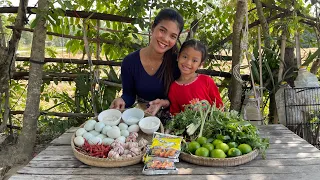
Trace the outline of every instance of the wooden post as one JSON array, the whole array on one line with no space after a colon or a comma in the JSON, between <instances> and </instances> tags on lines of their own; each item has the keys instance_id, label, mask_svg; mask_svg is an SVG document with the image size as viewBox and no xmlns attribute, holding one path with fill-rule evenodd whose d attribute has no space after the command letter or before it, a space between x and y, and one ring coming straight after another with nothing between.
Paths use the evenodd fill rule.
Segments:
<instances>
[{"instance_id":1,"label":"wooden post","mask_svg":"<svg viewBox=\"0 0 320 180\"><path fill-rule=\"evenodd\" d=\"M278 77L278 82L279 84L281 80L282 82L283 77L284 65L285 49L286 45L286 34L284 31L282 35L281 45L280 60L279 70Z\"/></svg>"},{"instance_id":2,"label":"wooden post","mask_svg":"<svg viewBox=\"0 0 320 180\"><path fill-rule=\"evenodd\" d=\"M296 50L297 67L299 69L301 65L301 55L300 48L301 50L300 45L300 37L299 32L296 32L295 36Z\"/></svg>"}]
</instances>

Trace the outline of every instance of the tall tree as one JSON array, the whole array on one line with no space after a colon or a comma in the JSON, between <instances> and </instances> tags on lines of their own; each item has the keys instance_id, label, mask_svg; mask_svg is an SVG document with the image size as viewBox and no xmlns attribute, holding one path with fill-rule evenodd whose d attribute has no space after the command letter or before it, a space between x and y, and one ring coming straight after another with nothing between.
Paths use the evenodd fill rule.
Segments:
<instances>
[{"instance_id":1,"label":"tall tree","mask_svg":"<svg viewBox=\"0 0 320 180\"><path fill-rule=\"evenodd\" d=\"M243 25L244 18L247 11L247 0L238 0L237 5L234 23L233 25L232 46L232 68L233 74L237 73L239 74L240 69L236 68L235 68L240 62L242 51L240 44L241 42L241 32ZM230 110L235 110L239 112L241 108L242 85L235 77L236 76L232 76L231 81L230 99L231 103ZM234 72L234 71L238 71L239 72Z\"/></svg>"},{"instance_id":2,"label":"tall tree","mask_svg":"<svg viewBox=\"0 0 320 180\"><path fill-rule=\"evenodd\" d=\"M36 138L37 122L39 115L40 94L41 92L42 79L43 69L42 71L45 54L46 26L45 28L46 21L45 17L48 10L49 0L39 0L38 5L40 11L37 14L38 21L35 28L33 37L30 61L31 62L30 67L28 86L27 93L27 100L23 118L23 126L22 131L18 139L18 146L21 150L22 157L27 159L31 157L35 143Z\"/></svg>"},{"instance_id":3,"label":"tall tree","mask_svg":"<svg viewBox=\"0 0 320 180\"><path fill-rule=\"evenodd\" d=\"M9 86L9 82L10 76L12 76L14 70L15 60L15 56L18 46L19 41L21 37L21 33L22 31L21 29L27 21L26 16L26 10L28 2L28 0L20 0L20 2L17 15L14 26L18 28L17 29L13 31L12 37L11 38L9 42L9 46L7 49L3 43L0 47L0 85L1 83L0 90L0 96L1 98L3 93L6 93L6 97L9 97L9 89L8 91ZM3 121L0 126L0 132L3 132L6 128L9 111L8 107L4 107L5 109ZM9 102L6 100L5 106L8 106ZM1 108L0 111L1 113Z\"/></svg>"},{"instance_id":4,"label":"tall tree","mask_svg":"<svg viewBox=\"0 0 320 180\"><path fill-rule=\"evenodd\" d=\"M6 164L6 165L14 163L27 162L32 156L34 146L36 141L37 123L39 115L40 90L42 82L42 70L45 54L46 27L45 26L46 21L45 17L48 10L49 0L39 0L38 5L39 9L37 13L36 17L38 21L35 28L33 37L31 53L30 61L31 63L30 68L28 85L27 94L27 100L23 118L23 127L21 133L18 138L18 142L15 147L13 146L9 148L5 157L0 157L2 161L1 164Z\"/></svg>"}]
</instances>

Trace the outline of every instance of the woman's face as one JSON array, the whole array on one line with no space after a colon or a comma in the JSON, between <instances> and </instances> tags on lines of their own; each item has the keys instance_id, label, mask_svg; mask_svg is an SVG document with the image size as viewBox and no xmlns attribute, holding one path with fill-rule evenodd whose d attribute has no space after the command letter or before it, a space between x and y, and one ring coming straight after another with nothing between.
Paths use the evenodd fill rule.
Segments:
<instances>
[{"instance_id":1,"label":"woman's face","mask_svg":"<svg viewBox=\"0 0 320 180\"><path fill-rule=\"evenodd\" d=\"M179 35L180 30L176 22L171 20L162 20L161 22L156 25L152 31L151 41L150 42L150 46L158 53L162 54L169 50L170 49L175 45Z\"/></svg>"}]
</instances>

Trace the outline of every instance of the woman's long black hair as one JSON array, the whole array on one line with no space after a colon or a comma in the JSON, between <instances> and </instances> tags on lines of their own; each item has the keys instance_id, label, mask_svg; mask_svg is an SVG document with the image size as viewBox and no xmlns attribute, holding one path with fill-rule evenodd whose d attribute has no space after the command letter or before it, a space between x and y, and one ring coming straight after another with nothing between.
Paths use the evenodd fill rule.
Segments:
<instances>
[{"instance_id":1,"label":"woman's long black hair","mask_svg":"<svg viewBox=\"0 0 320 180\"><path fill-rule=\"evenodd\" d=\"M163 81L165 89L165 95L167 96L169 89L170 85L174 80L174 75L173 77L174 71L174 63L176 63L178 50L176 43L172 48L165 52L164 56L163 57L163 61L159 74L159 78L163 79ZM162 9L155 18L152 28L153 29L163 20L170 20L176 22L180 31L177 38L178 39L182 31L184 26L184 22L183 18L176 10L168 8L164 9Z\"/></svg>"}]
</instances>

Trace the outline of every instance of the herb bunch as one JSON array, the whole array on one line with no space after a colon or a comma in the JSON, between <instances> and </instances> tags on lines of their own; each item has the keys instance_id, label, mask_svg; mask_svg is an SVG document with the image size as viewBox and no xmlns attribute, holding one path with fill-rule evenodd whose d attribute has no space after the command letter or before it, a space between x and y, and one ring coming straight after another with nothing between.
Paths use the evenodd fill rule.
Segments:
<instances>
[{"instance_id":1,"label":"herb bunch","mask_svg":"<svg viewBox=\"0 0 320 180\"><path fill-rule=\"evenodd\" d=\"M259 149L262 154L263 158L265 158L265 152L269 145L269 139L260 137L257 127L240 117L236 111L224 112L220 110L213 105L205 109L201 109L201 105L197 112L193 109L185 108L185 111L180 113L173 117L173 120L169 123L167 127L171 130L173 134L177 135L181 135L188 139L194 140L198 135L214 139L223 137L225 141L226 140L233 141L240 143L246 143L255 149ZM204 121L204 125L197 129L193 135L189 136L186 132L187 127L191 124L198 124L202 122ZM207 114L205 121L201 120L204 116L199 113L202 112L208 113Z\"/></svg>"}]
</instances>

